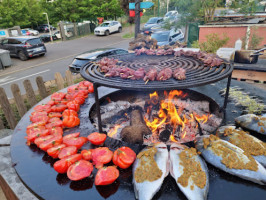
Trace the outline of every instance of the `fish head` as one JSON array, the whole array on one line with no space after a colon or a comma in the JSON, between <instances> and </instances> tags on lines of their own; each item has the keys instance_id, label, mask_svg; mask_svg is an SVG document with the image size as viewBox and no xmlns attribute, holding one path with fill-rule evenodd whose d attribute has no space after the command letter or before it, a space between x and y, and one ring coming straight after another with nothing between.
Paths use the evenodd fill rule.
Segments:
<instances>
[{"instance_id":1,"label":"fish head","mask_svg":"<svg viewBox=\"0 0 266 200\"><path fill-rule=\"evenodd\" d=\"M172 143L170 147L170 151L177 151L175 152L179 153L185 149L188 148L187 146L183 145L180 143Z\"/></svg>"},{"instance_id":2,"label":"fish head","mask_svg":"<svg viewBox=\"0 0 266 200\"><path fill-rule=\"evenodd\" d=\"M236 123L241 125L248 126L250 125L248 124L251 124L253 120L256 121L258 121L258 117L255 116L257 115L251 114L245 114L247 115L243 115L236 118L235 121Z\"/></svg>"},{"instance_id":3,"label":"fish head","mask_svg":"<svg viewBox=\"0 0 266 200\"><path fill-rule=\"evenodd\" d=\"M159 143L155 143L154 145L157 149L158 152L163 152L167 151L168 153L167 145L166 144L162 142L157 142Z\"/></svg>"},{"instance_id":4,"label":"fish head","mask_svg":"<svg viewBox=\"0 0 266 200\"><path fill-rule=\"evenodd\" d=\"M195 146L197 150L201 152L202 150L203 152L204 146L204 140L203 142L204 138L209 138L209 135L204 135L202 136L198 136L196 137L194 143L195 141Z\"/></svg>"}]
</instances>

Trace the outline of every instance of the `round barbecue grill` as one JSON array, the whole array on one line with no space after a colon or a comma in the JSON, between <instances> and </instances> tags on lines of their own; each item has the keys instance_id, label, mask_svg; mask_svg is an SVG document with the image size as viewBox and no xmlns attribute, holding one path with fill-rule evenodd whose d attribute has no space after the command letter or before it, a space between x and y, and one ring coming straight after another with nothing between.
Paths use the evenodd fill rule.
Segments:
<instances>
[{"instance_id":1,"label":"round barbecue grill","mask_svg":"<svg viewBox=\"0 0 266 200\"><path fill-rule=\"evenodd\" d=\"M119 77L105 77L104 73L100 72L100 68L95 62L91 62L84 66L81 70L81 74L85 79L101 86L105 86L115 88L133 90L154 90L152 89L160 90L183 89L204 85L216 82L225 78L229 76L232 72L233 68L231 64L225 62L221 65L212 67L208 66L204 66L203 62L200 61L191 57L176 57L172 55L159 56L153 55L155 56L145 55L137 56L131 53L132 54L125 54L111 57L119 60L118 65L127 67L136 70L139 68L149 69L150 67L157 68L159 72L162 69L168 67L173 70L179 67L185 68L186 72L186 80L177 80L173 78L163 81L150 81L146 83L142 80L123 79Z\"/></svg>"}]
</instances>

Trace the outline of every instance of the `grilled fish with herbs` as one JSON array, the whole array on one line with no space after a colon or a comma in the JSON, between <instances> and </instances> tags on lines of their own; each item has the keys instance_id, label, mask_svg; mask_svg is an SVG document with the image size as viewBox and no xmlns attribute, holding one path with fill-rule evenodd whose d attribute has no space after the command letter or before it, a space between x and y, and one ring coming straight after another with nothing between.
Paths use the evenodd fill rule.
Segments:
<instances>
[{"instance_id":1,"label":"grilled fish with herbs","mask_svg":"<svg viewBox=\"0 0 266 200\"><path fill-rule=\"evenodd\" d=\"M224 140L220 139L217 136L211 135L207 136L202 136L197 138L196 145L197 150L200 151L205 160L216 167L226 172L239 177L262 185L266 185L266 169L250 155L245 153L242 149Z\"/></svg>"},{"instance_id":2,"label":"grilled fish with herbs","mask_svg":"<svg viewBox=\"0 0 266 200\"><path fill-rule=\"evenodd\" d=\"M266 135L266 114L262 115L263 116L259 116L252 114L248 114L240 116L235 119L236 124L237 124L243 128L245 128L249 130L254 131L263 135Z\"/></svg>"},{"instance_id":3,"label":"grilled fish with herbs","mask_svg":"<svg viewBox=\"0 0 266 200\"><path fill-rule=\"evenodd\" d=\"M251 155L259 162L264 166L266 166L266 143L249 134L249 133L244 131L240 129L236 129L236 127L234 126L225 126L221 127L217 130L216 135L225 140L237 146L243 150L247 153Z\"/></svg>"},{"instance_id":4,"label":"grilled fish with herbs","mask_svg":"<svg viewBox=\"0 0 266 200\"><path fill-rule=\"evenodd\" d=\"M175 143L170 146L170 172L172 176L176 181L177 184L180 189L185 195L189 200L202 200L207 199L208 192L209 188L209 179L207 166L205 162L197 153L196 148L188 148L185 146Z\"/></svg>"},{"instance_id":5,"label":"grilled fish with herbs","mask_svg":"<svg viewBox=\"0 0 266 200\"><path fill-rule=\"evenodd\" d=\"M160 189L165 177L169 174L169 153L167 147L164 143L157 143L150 147L147 147L138 154L136 159L133 165L133 182L135 194L136 198L140 200L149 200L153 198L153 197Z\"/></svg>"}]
</instances>

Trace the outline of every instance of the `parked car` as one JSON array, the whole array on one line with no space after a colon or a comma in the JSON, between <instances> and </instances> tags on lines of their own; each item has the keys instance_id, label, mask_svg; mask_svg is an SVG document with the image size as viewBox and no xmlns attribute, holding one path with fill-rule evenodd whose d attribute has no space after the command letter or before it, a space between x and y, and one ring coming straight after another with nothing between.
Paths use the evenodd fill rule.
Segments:
<instances>
[{"instance_id":1,"label":"parked car","mask_svg":"<svg viewBox=\"0 0 266 200\"><path fill-rule=\"evenodd\" d=\"M151 38L153 38L157 40L157 45L159 46L168 45L172 45L176 42L184 42L184 35L181 29L177 29L177 30L174 28L170 30L159 30L151 34Z\"/></svg>"},{"instance_id":2,"label":"parked car","mask_svg":"<svg viewBox=\"0 0 266 200\"><path fill-rule=\"evenodd\" d=\"M39 38L43 41L41 42L47 43L45 42L50 42L51 41L50 34L42 34L44 35L40 35ZM52 38L53 40L57 40L58 39L56 35L54 34L52 34Z\"/></svg>"},{"instance_id":3,"label":"parked car","mask_svg":"<svg viewBox=\"0 0 266 200\"><path fill-rule=\"evenodd\" d=\"M107 21L103 23L99 26L94 29L94 34L97 35L104 35L108 36L110 33L119 32L119 33L122 32L122 25L117 21Z\"/></svg>"},{"instance_id":4,"label":"parked car","mask_svg":"<svg viewBox=\"0 0 266 200\"><path fill-rule=\"evenodd\" d=\"M46 47L45 46L39 37L29 36L22 36L20 37L10 37L0 40L0 48L2 49L9 50L11 56L19 57L20 59L24 61L31 57L37 56L41 56L45 55L46 51Z\"/></svg>"},{"instance_id":5,"label":"parked car","mask_svg":"<svg viewBox=\"0 0 266 200\"><path fill-rule=\"evenodd\" d=\"M67 29L65 31L65 36L69 38L72 37L73 37L73 33ZM56 39L61 39L61 35L60 31L56 31L55 33L54 31L54 35L58 38Z\"/></svg>"},{"instance_id":6,"label":"parked car","mask_svg":"<svg viewBox=\"0 0 266 200\"><path fill-rule=\"evenodd\" d=\"M31 29L29 28L25 28L27 29L22 29L21 31L23 36L24 35L30 35L28 36L32 35L30 36L35 36L39 35L39 32L36 30Z\"/></svg>"},{"instance_id":7,"label":"parked car","mask_svg":"<svg viewBox=\"0 0 266 200\"><path fill-rule=\"evenodd\" d=\"M163 18L161 17L153 17L149 19L145 25L144 23L143 32L146 34L150 34L150 31L152 27L157 26L161 24L162 24L163 20Z\"/></svg>"},{"instance_id":8,"label":"parked car","mask_svg":"<svg viewBox=\"0 0 266 200\"><path fill-rule=\"evenodd\" d=\"M49 28L48 24L44 24L39 26L38 25L37 30L40 32L49 32ZM56 28L51 25L50 26L51 31L52 30L56 30Z\"/></svg>"},{"instance_id":9,"label":"parked car","mask_svg":"<svg viewBox=\"0 0 266 200\"><path fill-rule=\"evenodd\" d=\"M165 20L170 19L176 17L180 16L179 15L178 11L173 10L175 11L170 11L165 14L164 19Z\"/></svg>"},{"instance_id":10,"label":"parked car","mask_svg":"<svg viewBox=\"0 0 266 200\"><path fill-rule=\"evenodd\" d=\"M97 49L85 52L75 57L72 62L69 66L69 70L74 73L79 73L81 68L82 67L89 62L94 60L99 59L106 56L117 55L124 54L128 53L128 51L120 48L104 48L100 49Z\"/></svg>"}]
</instances>

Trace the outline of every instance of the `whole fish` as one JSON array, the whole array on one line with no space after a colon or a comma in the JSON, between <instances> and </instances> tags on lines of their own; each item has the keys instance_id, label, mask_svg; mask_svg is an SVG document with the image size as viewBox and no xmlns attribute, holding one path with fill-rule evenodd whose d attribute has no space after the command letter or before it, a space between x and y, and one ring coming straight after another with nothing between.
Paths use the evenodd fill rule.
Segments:
<instances>
[{"instance_id":1,"label":"whole fish","mask_svg":"<svg viewBox=\"0 0 266 200\"><path fill-rule=\"evenodd\" d=\"M235 121L238 125L249 130L254 131L261 134L266 135L266 114L262 115L263 116L259 116L252 114L245 114L247 115L243 115L236 118Z\"/></svg>"},{"instance_id":2,"label":"whole fish","mask_svg":"<svg viewBox=\"0 0 266 200\"><path fill-rule=\"evenodd\" d=\"M160 189L165 177L169 174L169 153L167 147L164 143L157 143L151 147L147 147L138 154L136 159L133 165L133 182L135 194L136 198L140 200L149 200L153 198L153 197Z\"/></svg>"},{"instance_id":3,"label":"whole fish","mask_svg":"<svg viewBox=\"0 0 266 200\"><path fill-rule=\"evenodd\" d=\"M216 131L217 136L237 146L246 152L250 154L259 162L264 166L266 166L266 143L249 134L248 132L244 132L244 131L240 129L236 129L236 127L234 126L222 126Z\"/></svg>"},{"instance_id":4,"label":"whole fish","mask_svg":"<svg viewBox=\"0 0 266 200\"><path fill-rule=\"evenodd\" d=\"M209 188L209 181L208 170L207 166L205 162L197 153L195 149L189 149L185 146L175 143L170 146L170 172L172 176L176 181L177 184L180 189L185 195L189 200L203 200L207 199L208 192ZM196 183L194 182L194 178L197 178ZM185 157L185 161L183 160Z\"/></svg>"},{"instance_id":5,"label":"whole fish","mask_svg":"<svg viewBox=\"0 0 266 200\"><path fill-rule=\"evenodd\" d=\"M232 144L213 135L207 136L201 136L196 139L196 147L198 151L200 151L205 160L216 167L226 172L239 177L262 185L266 185L266 169L258 162L251 156L246 155L243 150L236 146Z\"/></svg>"}]
</instances>

